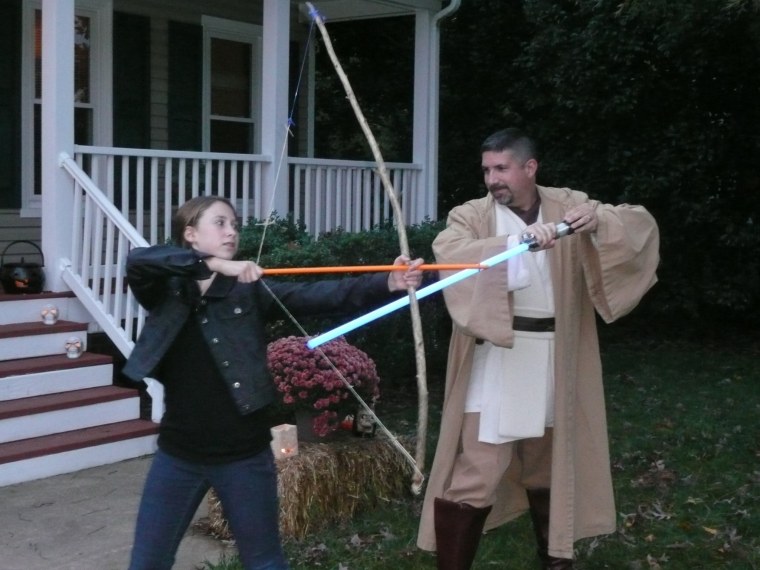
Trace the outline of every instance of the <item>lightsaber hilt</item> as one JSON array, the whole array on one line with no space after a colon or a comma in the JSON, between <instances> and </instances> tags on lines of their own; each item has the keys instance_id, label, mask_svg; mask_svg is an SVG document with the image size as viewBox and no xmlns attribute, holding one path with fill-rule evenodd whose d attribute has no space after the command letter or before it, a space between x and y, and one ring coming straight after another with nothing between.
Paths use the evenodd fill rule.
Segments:
<instances>
[{"instance_id":1,"label":"lightsaber hilt","mask_svg":"<svg viewBox=\"0 0 760 570\"><path fill-rule=\"evenodd\" d=\"M574 230L570 224L563 220L555 225L555 240L574 233ZM539 246L537 239L532 233L526 233L521 236L521 243L524 243L528 245L529 250L536 250Z\"/></svg>"}]
</instances>

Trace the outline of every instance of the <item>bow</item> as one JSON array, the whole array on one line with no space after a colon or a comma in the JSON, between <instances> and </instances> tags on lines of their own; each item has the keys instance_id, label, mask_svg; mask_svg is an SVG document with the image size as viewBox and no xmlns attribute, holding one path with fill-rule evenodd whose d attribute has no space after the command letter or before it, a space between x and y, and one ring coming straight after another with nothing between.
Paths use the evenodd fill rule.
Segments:
<instances>
[{"instance_id":1,"label":"bow","mask_svg":"<svg viewBox=\"0 0 760 570\"><path fill-rule=\"evenodd\" d=\"M372 151L383 187L394 212L401 253L409 257L409 247L401 208L388 173L387 168L378 144L355 96L349 80L336 56L332 43L321 16L310 2L306 2L311 17L318 27L331 61L340 79L355 115ZM427 433L428 411L428 395L426 373L426 365L420 313L414 287L409 287L408 291L415 349L418 395L418 423L414 467L415 471L412 482L412 492L418 494L421 490L424 479L421 469L424 465ZM391 434L392 439L397 447L403 448Z\"/></svg>"},{"instance_id":2,"label":"bow","mask_svg":"<svg viewBox=\"0 0 760 570\"><path fill-rule=\"evenodd\" d=\"M378 418L373 409L368 406L321 349L316 349L358 402L377 424L378 428L388 436L392 445L404 456L414 471L411 489L414 494L419 494L425 479L421 469L424 465L427 434L428 410L428 396L426 374L426 366L420 314L414 288L409 286L408 291L415 347L418 394L418 424L415 457L412 457L406 449ZM313 22L319 29L332 62L345 89L356 116L373 152L383 187L394 212L401 253L406 256L410 255L402 211L378 145L360 108L347 77L336 56L322 18L311 3L306 2ZM264 281L260 282L287 316L305 336L310 336ZM264 241L270 221L265 221L258 253L257 264L261 256ZM277 169L275 183L276 188L286 150L286 140L280 159L280 165ZM286 127L289 133L293 120L290 116ZM299 96L297 87L295 97ZM278 273L272 270L271 274ZM273 204L274 195L271 199Z\"/></svg>"}]
</instances>

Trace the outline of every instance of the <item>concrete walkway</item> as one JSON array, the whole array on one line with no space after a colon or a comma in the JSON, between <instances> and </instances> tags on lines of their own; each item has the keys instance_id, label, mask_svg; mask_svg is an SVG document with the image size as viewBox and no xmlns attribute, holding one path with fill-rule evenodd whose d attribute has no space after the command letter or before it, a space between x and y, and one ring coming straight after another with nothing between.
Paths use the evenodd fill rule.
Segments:
<instances>
[{"instance_id":1,"label":"concrete walkway","mask_svg":"<svg viewBox=\"0 0 760 570\"><path fill-rule=\"evenodd\" d=\"M0 488L0 567L4 570L124 570L128 567L137 510L145 478L152 457L145 457L49 478ZM174 570L193 570L207 567L205 562L218 563L221 557L233 555L235 548L199 532L191 525L179 549ZM196 514L196 519L207 516L205 500Z\"/></svg>"}]
</instances>

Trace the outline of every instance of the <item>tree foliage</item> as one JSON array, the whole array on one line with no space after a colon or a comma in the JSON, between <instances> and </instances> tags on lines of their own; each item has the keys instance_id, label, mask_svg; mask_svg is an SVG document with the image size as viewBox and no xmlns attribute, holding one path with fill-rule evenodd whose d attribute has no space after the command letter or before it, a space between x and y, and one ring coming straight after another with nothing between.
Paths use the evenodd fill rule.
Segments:
<instances>
[{"instance_id":1,"label":"tree foliage","mask_svg":"<svg viewBox=\"0 0 760 570\"><path fill-rule=\"evenodd\" d=\"M442 217L452 206L484 193L479 172L479 144L490 132L508 125L522 126L535 136L542 150L539 183L582 190L601 201L644 204L657 218L662 237L660 282L647 300L649 312L674 317L740 317L760 310L760 215L756 198L760 183L760 2L748 0L465 0L453 18L445 20L442 29L439 206ZM334 25L337 48L372 124L389 160L409 160L411 135L411 19ZM317 147L357 158L370 158L332 70L321 67Z\"/></svg>"},{"instance_id":2,"label":"tree foliage","mask_svg":"<svg viewBox=\"0 0 760 570\"><path fill-rule=\"evenodd\" d=\"M503 3L486 0L464 2L455 22L444 33L447 43L443 84L441 164L451 165L458 155L478 159L478 142L497 127L514 124L524 127L536 137L543 148L539 183L577 188L603 201L644 204L657 218L662 235L660 281L649 301L650 309L672 316L704 317L717 315L737 317L760 308L760 217L755 197L760 187L760 47L757 9L752 2L666 0L527 1ZM441 202L448 207L484 192L468 162L463 168L442 170ZM449 144L451 128L458 143L469 142L470 151ZM466 79L478 89L457 89ZM478 130L467 136L468 122Z\"/></svg>"},{"instance_id":3,"label":"tree foliage","mask_svg":"<svg viewBox=\"0 0 760 570\"><path fill-rule=\"evenodd\" d=\"M379 21L371 20L330 24L329 29L332 44L365 116L387 162L411 162L414 32L414 22L412 18L397 17ZM317 156L326 158L368 160L372 158L371 150L349 104L343 87L320 39L317 44L316 67L316 89L315 152Z\"/></svg>"}]
</instances>

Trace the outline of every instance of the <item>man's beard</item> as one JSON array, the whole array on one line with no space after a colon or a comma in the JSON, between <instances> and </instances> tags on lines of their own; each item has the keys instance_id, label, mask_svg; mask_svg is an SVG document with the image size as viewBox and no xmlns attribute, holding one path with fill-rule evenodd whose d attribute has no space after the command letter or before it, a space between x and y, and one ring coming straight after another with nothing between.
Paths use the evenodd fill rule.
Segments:
<instances>
[{"instance_id":1,"label":"man's beard","mask_svg":"<svg viewBox=\"0 0 760 570\"><path fill-rule=\"evenodd\" d=\"M489 188L489 191L494 198L497 203L503 206L510 206L514 200L514 196L508 187L502 186L498 186L500 187ZM496 191L498 195L494 193Z\"/></svg>"}]
</instances>

